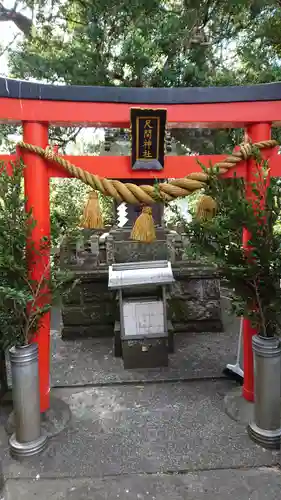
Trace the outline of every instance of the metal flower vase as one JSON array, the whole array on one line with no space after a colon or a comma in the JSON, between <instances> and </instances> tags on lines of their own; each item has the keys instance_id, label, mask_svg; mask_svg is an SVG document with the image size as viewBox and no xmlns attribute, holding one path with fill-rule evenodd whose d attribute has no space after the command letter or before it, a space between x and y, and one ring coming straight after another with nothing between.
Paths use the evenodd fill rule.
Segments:
<instances>
[{"instance_id":1,"label":"metal flower vase","mask_svg":"<svg viewBox=\"0 0 281 500\"><path fill-rule=\"evenodd\" d=\"M248 431L249 435L253 441L267 449L280 449L281 428L280 425L281 414L280 409L281 387L281 348L280 339L276 338L268 338L255 335L252 341L254 357L254 395L255 399L254 412L254 419L248 426Z\"/></svg>"},{"instance_id":2,"label":"metal flower vase","mask_svg":"<svg viewBox=\"0 0 281 500\"><path fill-rule=\"evenodd\" d=\"M16 458L31 456L38 454L44 449L47 443L47 437L41 434L40 394L39 389L38 362L38 345L35 343L30 344L18 347L12 347L9 352L10 356L12 380L12 386L13 404L15 423L15 432L11 437L9 441L11 453Z\"/></svg>"}]
</instances>

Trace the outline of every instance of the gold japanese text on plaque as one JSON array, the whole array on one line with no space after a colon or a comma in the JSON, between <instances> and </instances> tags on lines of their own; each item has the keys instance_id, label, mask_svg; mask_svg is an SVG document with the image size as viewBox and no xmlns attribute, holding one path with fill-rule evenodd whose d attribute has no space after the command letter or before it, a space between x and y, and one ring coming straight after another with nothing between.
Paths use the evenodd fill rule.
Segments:
<instances>
[{"instance_id":1,"label":"gold japanese text on plaque","mask_svg":"<svg viewBox=\"0 0 281 500\"><path fill-rule=\"evenodd\" d=\"M166 111L162 109L152 110L136 108L132 108L131 111L132 147L132 168L135 170L158 170L163 169L164 165L165 143Z\"/></svg>"}]
</instances>

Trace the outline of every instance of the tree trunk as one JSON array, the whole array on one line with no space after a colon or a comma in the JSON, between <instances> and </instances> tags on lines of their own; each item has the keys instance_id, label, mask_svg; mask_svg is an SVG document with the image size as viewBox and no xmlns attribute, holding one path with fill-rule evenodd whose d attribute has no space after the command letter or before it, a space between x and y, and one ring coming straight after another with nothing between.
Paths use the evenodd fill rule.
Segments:
<instances>
[{"instance_id":1,"label":"tree trunk","mask_svg":"<svg viewBox=\"0 0 281 500\"><path fill-rule=\"evenodd\" d=\"M18 12L17 12L13 9L6 9L2 3L0 3L0 22L7 22L12 21L22 33L26 36L30 36L32 29L32 22L29 18Z\"/></svg>"}]
</instances>

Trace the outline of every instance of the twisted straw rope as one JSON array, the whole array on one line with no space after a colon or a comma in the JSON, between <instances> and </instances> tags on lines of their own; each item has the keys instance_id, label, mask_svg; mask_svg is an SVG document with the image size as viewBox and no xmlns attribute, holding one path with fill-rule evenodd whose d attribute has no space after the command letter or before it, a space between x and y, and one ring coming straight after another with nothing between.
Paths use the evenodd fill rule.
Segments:
<instances>
[{"instance_id":1,"label":"twisted straw rope","mask_svg":"<svg viewBox=\"0 0 281 500\"><path fill-rule=\"evenodd\" d=\"M174 200L179 197L184 197L189 195L195 191L204 187L208 181L209 175L205 172L198 172L192 173L185 177L167 182L159 183L157 189L150 185L142 185L138 186L132 183L123 183L117 180L107 179L90 173L81 169L58 155L49 147L45 149L37 146L20 141L17 145L22 149L35 153L44 158L60 165L70 174L104 195L113 197L117 203L125 202L132 204L141 204L150 205L160 200L164 202L169 202ZM266 140L252 144L248 142L240 145L240 149L234 152L223 161L213 165L217 170L218 174L223 174L243 160L246 160L253 156L253 151L254 147L260 150L275 147L278 143L274 140Z\"/></svg>"}]
</instances>

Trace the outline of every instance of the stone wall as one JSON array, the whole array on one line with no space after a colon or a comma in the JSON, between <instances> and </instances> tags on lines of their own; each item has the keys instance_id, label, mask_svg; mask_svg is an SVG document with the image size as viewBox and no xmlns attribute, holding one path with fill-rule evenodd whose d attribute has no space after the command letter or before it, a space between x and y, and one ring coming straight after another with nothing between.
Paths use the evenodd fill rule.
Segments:
<instances>
[{"instance_id":1,"label":"stone wall","mask_svg":"<svg viewBox=\"0 0 281 500\"><path fill-rule=\"evenodd\" d=\"M80 337L92 337L111 336L113 335L117 304L115 298L116 293L108 291L108 270L106 265L98 270L89 271L85 272L81 271L76 271L76 278L79 280L77 285L72 290L63 300L62 305L62 317L63 323L62 338L74 339Z\"/></svg>"},{"instance_id":2,"label":"stone wall","mask_svg":"<svg viewBox=\"0 0 281 500\"><path fill-rule=\"evenodd\" d=\"M188 263L184 261L173 264L173 271L176 282L170 289L170 298L168 302L169 312L169 318L177 332L184 331L204 331L222 331L223 327L222 328L220 301L220 283L219 278L214 269L201 265L196 265L196 263Z\"/></svg>"}]
</instances>

